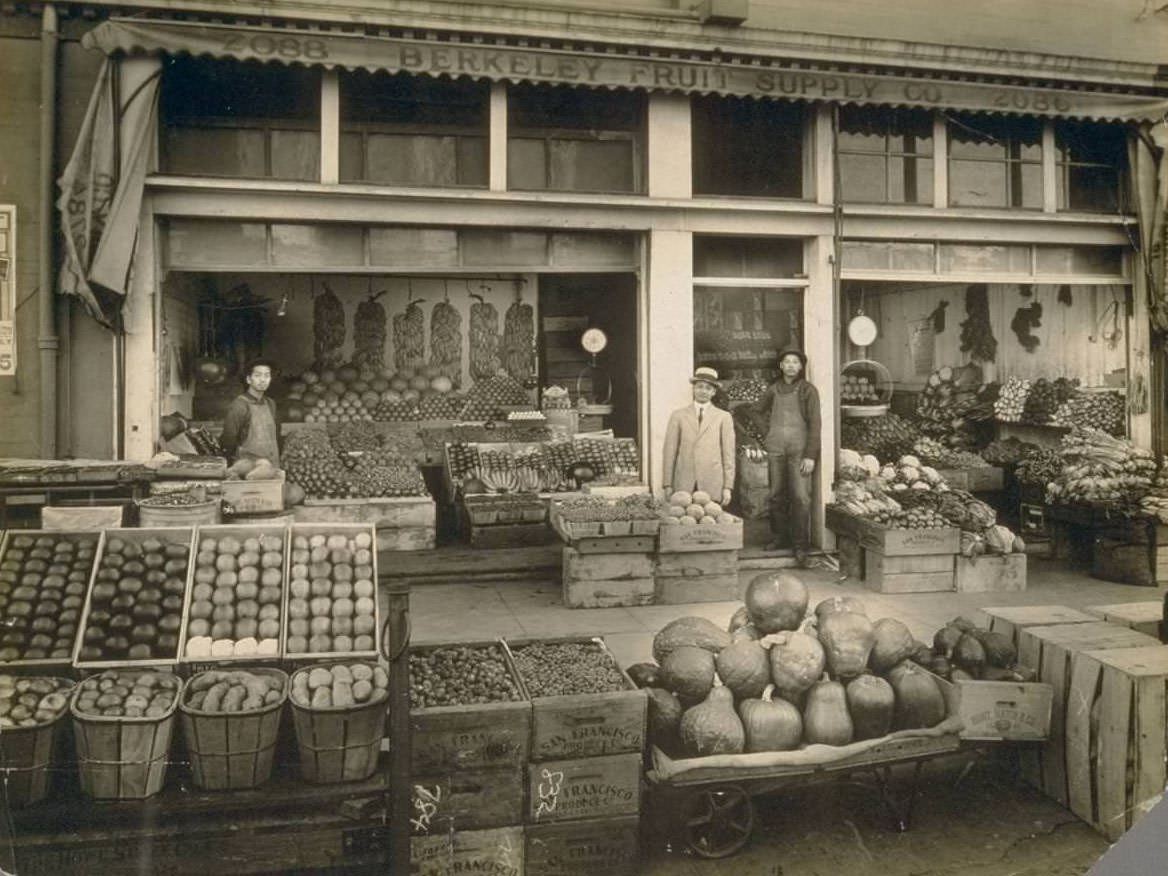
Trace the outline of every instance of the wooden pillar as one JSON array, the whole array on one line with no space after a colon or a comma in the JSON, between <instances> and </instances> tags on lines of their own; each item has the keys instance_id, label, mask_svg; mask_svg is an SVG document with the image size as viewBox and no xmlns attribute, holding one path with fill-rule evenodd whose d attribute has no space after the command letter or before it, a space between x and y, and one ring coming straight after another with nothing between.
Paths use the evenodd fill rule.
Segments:
<instances>
[{"instance_id":1,"label":"wooden pillar","mask_svg":"<svg viewBox=\"0 0 1168 876\"><path fill-rule=\"evenodd\" d=\"M339 180L340 129L339 74L335 69L322 71L321 92L320 178L321 184L337 184Z\"/></svg>"},{"instance_id":2,"label":"wooden pillar","mask_svg":"<svg viewBox=\"0 0 1168 876\"><path fill-rule=\"evenodd\" d=\"M651 93L649 96L647 130L648 193L650 197L677 198L692 198L692 131L689 95Z\"/></svg>"},{"instance_id":3,"label":"wooden pillar","mask_svg":"<svg viewBox=\"0 0 1168 876\"><path fill-rule=\"evenodd\" d=\"M507 83L495 82L491 86L489 99L488 144L489 190L499 192L506 191L508 186L508 136Z\"/></svg>"},{"instance_id":4,"label":"wooden pillar","mask_svg":"<svg viewBox=\"0 0 1168 876\"><path fill-rule=\"evenodd\" d=\"M835 250L833 238L827 234L808 239L805 248L805 267L810 283L804 296L804 348L808 359L807 377L819 392L821 407L821 456L814 479L815 498L811 524L813 542L827 550L834 549L834 535L824 527L824 506L830 495L834 477L839 419L839 356L837 330L839 305L834 275Z\"/></svg>"}]
</instances>

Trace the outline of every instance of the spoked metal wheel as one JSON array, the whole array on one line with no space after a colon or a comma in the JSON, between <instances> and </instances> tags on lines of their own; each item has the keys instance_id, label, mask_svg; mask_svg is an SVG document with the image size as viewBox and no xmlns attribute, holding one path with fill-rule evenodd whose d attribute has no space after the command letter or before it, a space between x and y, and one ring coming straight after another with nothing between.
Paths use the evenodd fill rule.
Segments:
<instances>
[{"instance_id":1,"label":"spoked metal wheel","mask_svg":"<svg viewBox=\"0 0 1168 876\"><path fill-rule=\"evenodd\" d=\"M743 848L750 839L755 819L754 802L740 785L725 785L697 791L687 796L681 816L685 840L689 849L698 856L710 859L729 857Z\"/></svg>"}]
</instances>

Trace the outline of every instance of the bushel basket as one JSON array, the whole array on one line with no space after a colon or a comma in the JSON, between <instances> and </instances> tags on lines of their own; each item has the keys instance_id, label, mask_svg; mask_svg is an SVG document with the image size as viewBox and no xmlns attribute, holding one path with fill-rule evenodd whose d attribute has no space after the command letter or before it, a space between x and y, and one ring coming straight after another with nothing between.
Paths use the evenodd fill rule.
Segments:
<instances>
[{"instance_id":1,"label":"bushel basket","mask_svg":"<svg viewBox=\"0 0 1168 876\"><path fill-rule=\"evenodd\" d=\"M330 783L362 780L371 776L377 769L385 721L388 698L382 695L369 702L355 705L311 708L299 704L294 698L290 699L303 779L313 783ZM318 664L300 670L295 674L308 673L313 669L337 664Z\"/></svg>"},{"instance_id":2,"label":"bushel basket","mask_svg":"<svg viewBox=\"0 0 1168 876\"><path fill-rule=\"evenodd\" d=\"M48 794L51 776L50 769L54 748L58 739L58 731L67 712L63 711L55 719L35 726L0 728L0 779L5 785L8 804L14 807L22 807L41 802Z\"/></svg>"}]
</instances>

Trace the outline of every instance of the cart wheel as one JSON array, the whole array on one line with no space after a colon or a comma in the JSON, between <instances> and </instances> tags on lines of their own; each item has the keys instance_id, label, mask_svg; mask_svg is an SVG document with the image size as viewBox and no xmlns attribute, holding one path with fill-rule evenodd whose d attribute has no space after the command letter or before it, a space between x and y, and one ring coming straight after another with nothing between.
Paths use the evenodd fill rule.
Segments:
<instances>
[{"instance_id":1,"label":"cart wheel","mask_svg":"<svg viewBox=\"0 0 1168 876\"><path fill-rule=\"evenodd\" d=\"M753 801L740 785L726 785L701 790L689 795L685 801L682 817L685 833L684 838L689 849L701 858L714 859L728 857L742 849L750 839L755 817Z\"/></svg>"}]
</instances>

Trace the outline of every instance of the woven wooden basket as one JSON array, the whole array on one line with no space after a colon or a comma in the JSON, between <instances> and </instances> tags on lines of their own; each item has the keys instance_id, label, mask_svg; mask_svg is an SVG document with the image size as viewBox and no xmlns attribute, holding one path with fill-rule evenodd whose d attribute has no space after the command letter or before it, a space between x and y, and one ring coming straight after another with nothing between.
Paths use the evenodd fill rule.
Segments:
<instances>
[{"instance_id":1,"label":"woven wooden basket","mask_svg":"<svg viewBox=\"0 0 1168 876\"><path fill-rule=\"evenodd\" d=\"M387 709L387 697L383 696L370 702L347 707L306 708L291 700L293 720L299 750L302 778L314 783L329 783L361 780L370 777L377 769ZM310 672L316 666L308 666L295 673Z\"/></svg>"}]
</instances>

